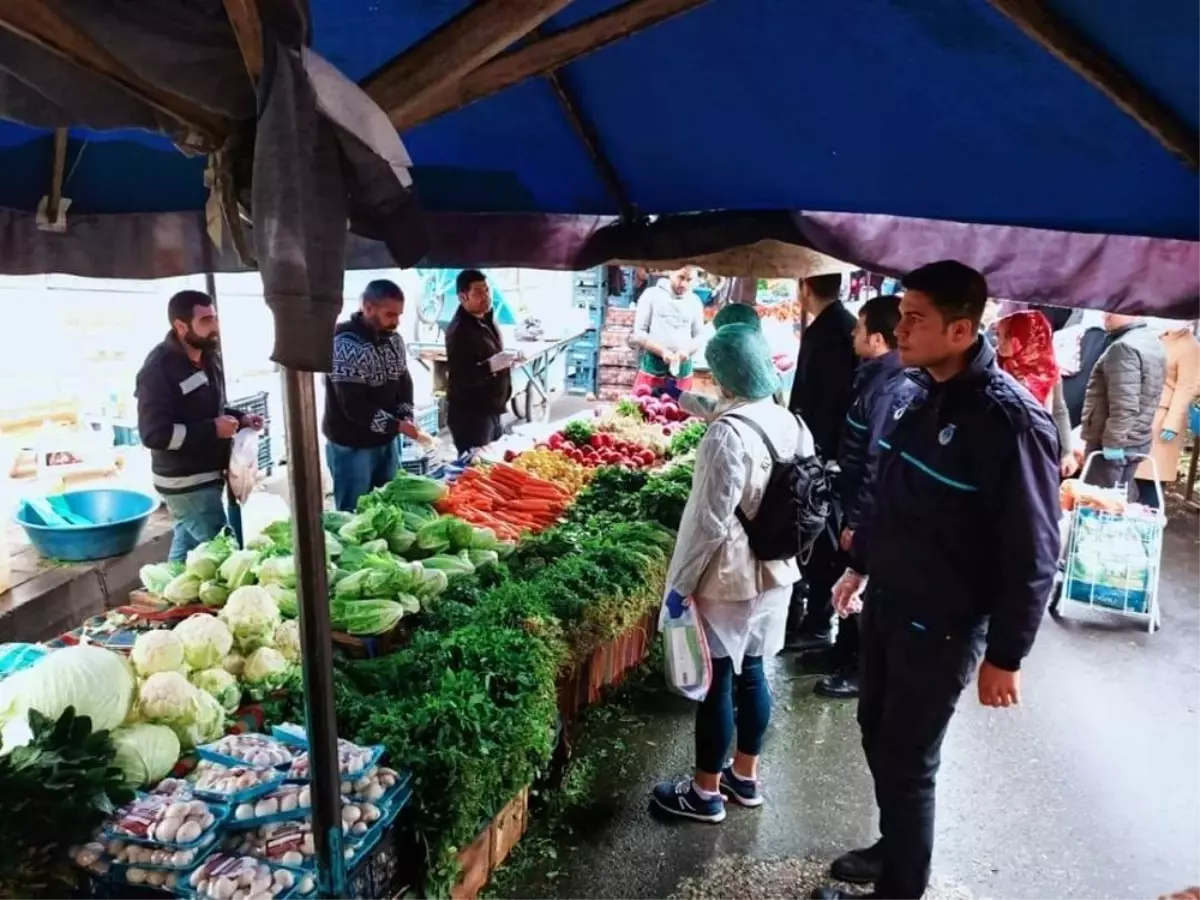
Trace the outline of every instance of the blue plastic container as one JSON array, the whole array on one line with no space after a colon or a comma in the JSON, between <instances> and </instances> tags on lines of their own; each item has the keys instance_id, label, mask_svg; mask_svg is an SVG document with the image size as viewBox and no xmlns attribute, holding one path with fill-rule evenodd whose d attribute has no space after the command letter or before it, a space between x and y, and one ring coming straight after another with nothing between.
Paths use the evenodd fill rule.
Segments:
<instances>
[{"instance_id":1,"label":"blue plastic container","mask_svg":"<svg viewBox=\"0 0 1200 900\"><path fill-rule=\"evenodd\" d=\"M17 511L16 520L24 529L31 543L43 557L67 561L95 560L129 553L136 547L147 520L159 504L158 498L139 492L121 489L92 489L65 493L61 496L71 511L95 524L83 525L49 526L33 507L23 502Z\"/></svg>"}]
</instances>

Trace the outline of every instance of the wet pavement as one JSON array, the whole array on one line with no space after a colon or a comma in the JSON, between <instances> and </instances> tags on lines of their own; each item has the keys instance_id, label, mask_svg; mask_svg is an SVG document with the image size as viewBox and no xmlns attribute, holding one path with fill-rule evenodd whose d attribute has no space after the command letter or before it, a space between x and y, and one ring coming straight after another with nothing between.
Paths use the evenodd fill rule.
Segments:
<instances>
[{"instance_id":1,"label":"wet pavement","mask_svg":"<svg viewBox=\"0 0 1200 900\"><path fill-rule=\"evenodd\" d=\"M1132 620L1098 615L1064 604L1062 620L1047 619L1023 673L1024 703L1018 710L982 709L969 687L946 739L940 781L934 895L960 897L1151 897L1200 882L1200 619L1197 516L1183 511L1174 517L1165 537L1161 595L1164 629L1152 636ZM534 897L801 896L781 886L764 892L736 879L812 878L814 863L874 839L874 804L851 704L818 700L810 693L814 678L795 675L783 657L771 669L777 708L762 763L768 805L756 812L733 807L722 826L661 824L647 814L646 793L655 781L688 772L691 756L691 706L674 698L656 695L623 735L630 770L604 799L589 826L558 852L551 879L532 877L509 893ZM706 889L706 878L723 879Z\"/></svg>"}]
</instances>

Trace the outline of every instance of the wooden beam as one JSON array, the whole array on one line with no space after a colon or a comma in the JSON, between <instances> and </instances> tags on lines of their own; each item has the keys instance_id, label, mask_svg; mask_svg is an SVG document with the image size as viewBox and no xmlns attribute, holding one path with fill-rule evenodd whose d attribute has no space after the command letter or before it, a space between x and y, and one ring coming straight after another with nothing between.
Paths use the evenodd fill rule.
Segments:
<instances>
[{"instance_id":1,"label":"wooden beam","mask_svg":"<svg viewBox=\"0 0 1200 900\"><path fill-rule=\"evenodd\" d=\"M583 117L573 94L563 82L558 72L550 71L545 76L566 116L579 137L600 178L609 194L616 203L622 219L628 222L638 218L637 209L630 200L615 168L602 148L598 134L590 121Z\"/></svg>"},{"instance_id":2,"label":"wooden beam","mask_svg":"<svg viewBox=\"0 0 1200 900\"><path fill-rule=\"evenodd\" d=\"M195 131L215 139L230 130L226 119L184 98L143 79L69 20L60 14L55 4L44 0L1 0L0 5L0 26L74 64L113 83L159 112L172 118Z\"/></svg>"},{"instance_id":3,"label":"wooden beam","mask_svg":"<svg viewBox=\"0 0 1200 900\"><path fill-rule=\"evenodd\" d=\"M624 4L486 62L457 81L449 81L419 102L408 103L398 108L381 103L398 129L403 131L450 111L458 109L533 77L546 74L594 51L701 5L709 0L629 0Z\"/></svg>"},{"instance_id":4,"label":"wooden beam","mask_svg":"<svg viewBox=\"0 0 1200 900\"><path fill-rule=\"evenodd\" d=\"M1095 87L1157 139L1161 144L1194 171L1200 164L1200 137L1167 107L1151 96L1133 76L1102 52L1089 44L1072 26L1055 15L1043 0L987 0L990 4L1031 38Z\"/></svg>"},{"instance_id":5,"label":"wooden beam","mask_svg":"<svg viewBox=\"0 0 1200 900\"><path fill-rule=\"evenodd\" d=\"M66 155L68 144L68 130L64 128L55 128L53 142L53 159L50 188L47 197L46 214L50 223L56 223L59 218L65 172Z\"/></svg>"},{"instance_id":6,"label":"wooden beam","mask_svg":"<svg viewBox=\"0 0 1200 900\"><path fill-rule=\"evenodd\" d=\"M252 82L257 83L262 73L263 61L262 29L257 0L224 0L224 8L238 44L244 62Z\"/></svg>"},{"instance_id":7,"label":"wooden beam","mask_svg":"<svg viewBox=\"0 0 1200 900\"><path fill-rule=\"evenodd\" d=\"M568 5L572 0L477 0L473 4L395 58L365 80L363 88L394 119L404 119L412 109L419 108L446 86L454 84L463 76L494 57Z\"/></svg>"}]
</instances>

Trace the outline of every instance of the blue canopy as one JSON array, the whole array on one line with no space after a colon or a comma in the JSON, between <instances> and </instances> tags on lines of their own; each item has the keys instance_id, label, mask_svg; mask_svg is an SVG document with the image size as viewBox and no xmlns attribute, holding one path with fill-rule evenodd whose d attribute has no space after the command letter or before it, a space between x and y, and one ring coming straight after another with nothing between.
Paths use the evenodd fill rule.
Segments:
<instances>
[{"instance_id":1,"label":"blue canopy","mask_svg":"<svg viewBox=\"0 0 1200 900\"><path fill-rule=\"evenodd\" d=\"M640 214L665 217L656 223L616 221L623 202L605 182L548 80L537 77L404 131L419 198L431 217L430 265L538 265L568 268L612 258L649 260L699 257L766 239L807 246L889 275L934 258L953 255L986 271L995 292L1015 299L1196 315L1200 233L1199 176L1139 123L984 0L713 0L569 63L557 73L613 170L625 201ZM1194 135L1200 125L1200 13L1194 0L1157 0L1153 17L1126 1L1052 0L1048 5L1085 40L1117 64ZM185 157L164 137L129 131L104 134L75 131L68 149L65 193L73 216L200 211L206 198L203 157ZM357 0L311 0L312 48L353 79L364 79L469 3L381 4ZM46 191L51 132L0 122L0 207L29 214ZM542 26L551 35L619 4L613 0L576 0ZM364 244L351 257L352 264L379 265L385 258ZM7 254L9 271L26 271L25 257ZM719 216L672 216L713 211Z\"/></svg>"}]
</instances>

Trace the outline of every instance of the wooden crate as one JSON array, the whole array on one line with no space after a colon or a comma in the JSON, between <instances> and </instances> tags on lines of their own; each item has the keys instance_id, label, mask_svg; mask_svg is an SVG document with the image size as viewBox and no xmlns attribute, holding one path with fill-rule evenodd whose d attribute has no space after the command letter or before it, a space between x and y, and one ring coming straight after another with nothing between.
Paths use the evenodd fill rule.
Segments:
<instances>
[{"instance_id":1,"label":"wooden crate","mask_svg":"<svg viewBox=\"0 0 1200 900\"><path fill-rule=\"evenodd\" d=\"M611 327L623 327L632 329L636 316L636 310L632 308L623 308L609 307L606 312L605 322L606 328Z\"/></svg>"},{"instance_id":2,"label":"wooden crate","mask_svg":"<svg viewBox=\"0 0 1200 900\"><path fill-rule=\"evenodd\" d=\"M458 860L462 868L462 874L458 882L450 891L452 900L474 900L489 880L491 873L505 861L526 831L528 824L528 809L529 789L527 785L499 812L470 845L458 854Z\"/></svg>"},{"instance_id":3,"label":"wooden crate","mask_svg":"<svg viewBox=\"0 0 1200 900\"><path fill-rule=\"evenodd\" d=\"M632 329L626 328L616 328L606 327L600 334L600 346L603 348L629 348L629 340L632 333Z\"/></svg>"}]
</instances>

